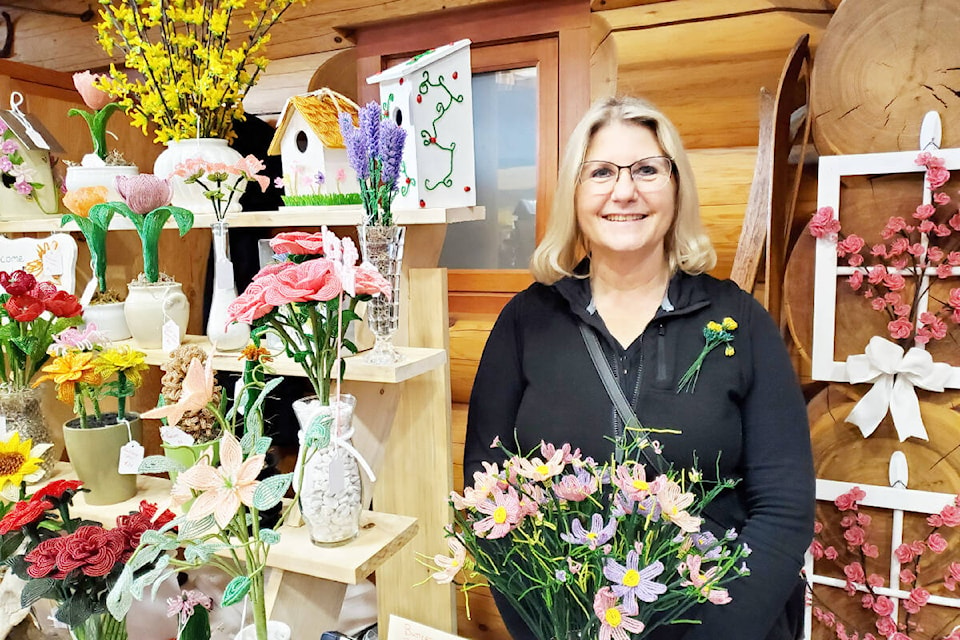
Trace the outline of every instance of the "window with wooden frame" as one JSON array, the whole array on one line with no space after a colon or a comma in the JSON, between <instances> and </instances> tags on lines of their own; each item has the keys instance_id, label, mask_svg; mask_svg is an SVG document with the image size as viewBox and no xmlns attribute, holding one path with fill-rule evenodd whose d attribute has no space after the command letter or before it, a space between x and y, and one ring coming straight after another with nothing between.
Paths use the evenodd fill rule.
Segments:
<instances>
[{"instance_id":1,"label":"window with wooden frame","mask_svg":"<svg viewBox=\"0 0 960 640\"><path fill-rule=\"evenodd\" d=\"M561 145L589 104L590 8L587 0L539 0L518 5L506 4L438 14L409 21L364 27L356 31L360 102L379 99L377 89L361 80L424 50L466 37L472 41L471 62L474 78L478 203L487 207L487 220L457 225L447 231L447 243L439 265L449 267L449 304L451 313L497 314L511 297L532 282L526 266L536 242L541 238L549 214ZM490 93L484 103L499 106L494 113L478 112L478 91ZM482 154L480 141L503 147ZM526 116L528 124L518 125L514 120ZM478 249L466 258L463 248Z\"/></svg>"}]
</instances>

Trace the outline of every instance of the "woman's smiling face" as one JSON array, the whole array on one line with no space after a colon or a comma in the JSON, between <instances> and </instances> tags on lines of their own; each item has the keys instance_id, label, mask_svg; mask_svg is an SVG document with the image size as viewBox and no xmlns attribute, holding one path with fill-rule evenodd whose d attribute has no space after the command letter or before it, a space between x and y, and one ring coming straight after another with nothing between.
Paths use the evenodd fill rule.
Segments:
<instances>
[{"instance_id":1,"label":"woman's smiling face","mask_svg":"<svg viewBox=\"0 0 960 640\"><path fill-rule=\"evenodd\" d=\"M602 258L604 254L638 253L638 257L650 258L650 253L660 253L666 261L664 241L675 217L676 199L676 182L673 177L660 188L653 191L641 191L631 176L630 169L621 169L612 184L599 184L582 180L577 187L575 201L578 223L593 259ZM653 131L646 126L618 121L605 125L595 133L586 151L584 162L603 161L626 167L642 159L665 155Z\"/></svg>"}]
</instances>

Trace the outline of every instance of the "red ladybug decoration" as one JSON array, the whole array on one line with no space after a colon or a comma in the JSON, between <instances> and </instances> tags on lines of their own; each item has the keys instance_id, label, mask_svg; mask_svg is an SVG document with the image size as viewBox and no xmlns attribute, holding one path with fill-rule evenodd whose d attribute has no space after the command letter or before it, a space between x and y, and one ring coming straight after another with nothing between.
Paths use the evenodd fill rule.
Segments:
<instances>
[{"instance_id":1,"label":"red ladybug decoration","mask_svg":"<svg viewBox=\"0 0 960 640\"><path fill-rule=\"evenodd\" d=\"M458 74L455 70L452 74L452 78L455 80L458 78Z\"/></svg>"}]
</instances>

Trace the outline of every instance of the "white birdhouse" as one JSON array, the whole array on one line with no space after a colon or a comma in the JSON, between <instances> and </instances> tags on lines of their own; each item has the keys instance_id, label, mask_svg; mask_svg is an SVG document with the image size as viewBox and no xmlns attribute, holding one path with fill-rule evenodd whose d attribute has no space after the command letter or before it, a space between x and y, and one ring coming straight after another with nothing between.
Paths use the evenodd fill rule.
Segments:
<instances>
[{"instance_id":1,"label":"white birdhouse","mask_svg":"<svg viewBox=\"0 0 960 640\"><path fill-rule=\"evenodd\" d=\"M311 93L290 97L285 104L268 151L269 155L281 155L285 195L301 195L346 193L359 193L359 186L354 171L350 168L338 122L338 113L349 112L356 122L358 107L351 99L326 88ZM318 173L324 177L318 181Z\"/></svg>"},{"instance_id":2,"label":"white birdhouse","mask_svg":"<svg viewBox=\"0 0 960 640\"><path fill-rule=\"evenodd\" d=\"M0 110L0 205L0 219L20 219L60 213L59 189L51 169L50 153L63 153L61 146L37 119L23 112L19 109L24 97L18 92L12 92L11 97L11 110Z\"/></svg>"},{"instance_id":3,"label":"white birdhouse","mask_svg":"<svg viewBox=\"0 0 960 640\"><path fill-rule=\"evenodd\" d=\"M423 53L367 79L368 84L379 83L381 101L385 114L407 131L399 182L400 189L393 206L394 210L472 206L476 205L473 124L472 81L469 40L463 39Z\"/></svg>"}]
</instances>

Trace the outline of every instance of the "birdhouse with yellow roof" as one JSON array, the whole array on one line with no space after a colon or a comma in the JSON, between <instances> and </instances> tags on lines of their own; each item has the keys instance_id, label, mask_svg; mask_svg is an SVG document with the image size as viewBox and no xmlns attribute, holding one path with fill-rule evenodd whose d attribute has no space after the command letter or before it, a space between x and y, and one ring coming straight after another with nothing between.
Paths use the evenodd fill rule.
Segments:
<instances>
[{"instance_id":1,"label":"birdhouse with yellow roof","mask_svg":"<svg viewBox=\"0 0 960 640\"><path fill-rule=\"evenodd\" d=\"M322 204L310 197L325 194L358 194L360 189L355 174L349 165L338 122L339 112L349 112L356 122L359 109L356 103L345 96L324 87L317 91L288 98L279 119L276 131L268 150L268 155L281 155L285 204Z\"/></svg>"},{"instance_id":2,"label":"birdhouse with yellow roof","mask_svg":"<svg viewBox=\"0 0 960 640\"><path fill-rule=\"evenodd\" d=\"M368 84L379 83L380 100L385 114L407 132L398 182L399 191L392 209L449 208L476 205L471 61L470 56L470 40L464 39L427 51L366 79Z\"/></svg>"}]
</instances>

